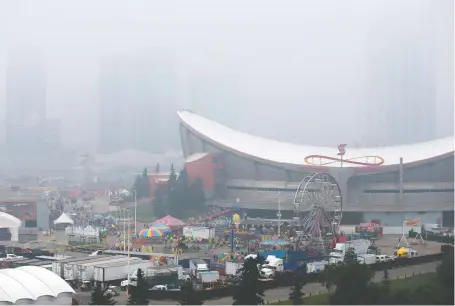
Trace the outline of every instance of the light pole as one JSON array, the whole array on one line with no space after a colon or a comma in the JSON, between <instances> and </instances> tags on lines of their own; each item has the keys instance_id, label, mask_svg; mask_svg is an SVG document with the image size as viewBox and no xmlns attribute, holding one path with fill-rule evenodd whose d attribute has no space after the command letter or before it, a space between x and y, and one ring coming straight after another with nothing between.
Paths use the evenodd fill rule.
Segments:
<instances>
[{"instance_id":1,"label":"light pole","mask_svg":"<svg viewBox=\"0 0 455 306\"><path fill-rule=\"evenodd\" d=\"M281 210L281 191L278 191L278 210L277 214L278 220L278 237L281 237L281 215L282 217Z\"/></svg>"},{"instance_id":2,"label":"light pole","mask_svg":"<svg viewBox=\"0 0 455 306\"><path fill-rule=\"evenodd\" d=\"M128 237L127 244L127 254L128 258L127 262L128 280L128 285L129 287L130 277L130 235L131 237L129 230L130 229L129 224L130 217L129 216L129 210L126 210L128 217L128 228L127 239Z\"/></svg>"},{"instance_id":3,"label":"light pole","mask_svg":"<svg viewBox=\"0 0 455 306\"><path fill-rule=\"evenodd\" d=\"M136 190L133 190L134 194L134 201L135 207L134 205L135 209L134 220L135 224L134 231L135 229L135 234L137 234L137 194Z\"/></svg>"},{"instance_id":4,"label":"light pole","mask_svg":"<svg viewBox=\"0 0 455 306\"><path fill-rule=\"evenodd\" d=\"M123 246L123 251L127 250L126 249L126 237L127 239L126 232L126 209L121 209L121 212L124 212L123 217L123 241L124 239Z\"/></svg>"}]
</instances>

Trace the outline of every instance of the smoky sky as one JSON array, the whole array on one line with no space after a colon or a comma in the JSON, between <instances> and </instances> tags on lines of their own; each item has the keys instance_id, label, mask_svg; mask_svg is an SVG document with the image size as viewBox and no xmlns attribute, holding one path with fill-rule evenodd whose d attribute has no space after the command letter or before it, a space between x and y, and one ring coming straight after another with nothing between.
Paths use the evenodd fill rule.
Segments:
<instances>
[{"instance_id":1,"label":"smoky sky","mask_svg":"<svg viewBox=\"0 0 455 306\"><path fill-rule=\"evenodd\" d=\"M172 109L187 108L234 128L262 136L288 141L318 145L335 145L341 142L359 145L373 145L386 141L376 131L387 128L387 120L376 121L376 117L386 118L393 111L398 117L408 113L402 125L410 124L415 110L424 107L435 109L433 119L421 119L422 128L433 130L427 137L436 138L453 135L453 38L453 0L392 0L224 1L168 1L132 0L26 1L0 0L0 106L3 111L6 104L6 72L8 51L18 45L30 45L44 53L47 79L47 117L62 119L62 140L65 145L97 147L99 134L100 64L104 59L114 56L132 57L149 56L159 61L163 53L175 76ZM416 140L407 134L396 131L395 141L403 143ZM4 130L5 112L0 110L0 131ZM404 58L413 69L408 71L400 66ZM406 107L397 107L403 100L409 101ZM424 58L420 54L417 50L428 50ZM168 124L178 124L173 115ZM432 85L428 87L415 86L423 83ZM142 112L136 106L131 112ZM165 103L170 100L146 102Z\"/></svg>"}]
</instances>

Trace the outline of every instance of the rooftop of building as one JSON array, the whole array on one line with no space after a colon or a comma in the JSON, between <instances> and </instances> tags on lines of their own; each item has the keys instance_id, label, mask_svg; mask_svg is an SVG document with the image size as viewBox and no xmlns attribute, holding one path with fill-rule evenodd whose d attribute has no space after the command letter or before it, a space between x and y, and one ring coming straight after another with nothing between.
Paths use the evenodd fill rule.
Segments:
<instances>
[{"instance_id":1,"label":"rooftop of building","mask_svg":"<svg viewBox=\"0 0 455 306\"><path fill-rule=\"evenodd\" d=\"M232 153L249 157L265 162L302 166L313 166L340 167L340 150L336 147L326 147L296 144L278 141L245 133L235 130L186 110L178 111L178 116L182 125L196 135L214 146ZM369 166L388 166L400 164L400 158L406 164L425 162L454 155L454 136L426 142L387 147L367 148L351 148L347 145L343 157L343 167L350 168Z\"/></svg>"}]
</instances>

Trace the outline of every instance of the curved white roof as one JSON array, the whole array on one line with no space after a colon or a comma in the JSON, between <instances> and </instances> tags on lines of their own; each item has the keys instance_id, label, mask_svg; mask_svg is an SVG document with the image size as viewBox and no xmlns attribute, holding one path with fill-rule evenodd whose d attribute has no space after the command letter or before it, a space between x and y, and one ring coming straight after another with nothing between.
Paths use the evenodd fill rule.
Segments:
<instances>
[{"instance_id":1,"label":"curved white roof","mask_svg":"<svg viewBox=\"0 0 455 306\"><path fill-rule=\"evenodd\" d=\"M238 131L232 129L193 113L189 111L179 111L178 115L183 125L200 136L229 150L259 159L277 163L289 164L307 166L313 165L306 162L305 157L313 155L327 156L333 158L337 158L338 151L337 146L331 147L321 147L304 145L282 142L248 134ZM454 152L454 141L453 137L447 137L442 139L421 143L388 147L370 148L353 148L347 147L343 159L348 160L359 160L359 158L367 156L378 156L383 159L382 166L399 164L400 157L402 157L404 163L411 163L421 161L448 154ZM346 163L345 167L360 167L358 165ZM326 164L326 166L339 167L339 163Z\"/></svg>"},{"instance_id":2,"label":"curved white roof","mask_svg":"<svg viewBox=\"0 0 455 306\"><path fill-rule=\"evenodd\" d=\"M3 302L15 303L21 299L25 299L36 300L43 296L51 296L56 297L62 293L75 293L71 286L65 281L57 275L45 268L33 266L26 266L13 269L0 269L0 303Z\"/></svg>"},{"instance_id":3,"label":"curved white roof","mask_svg":"<svg viewBox=\"0 0 455 306\"><path fill-rule=\"evenodd\" d=\"M21 226L21 221L17 218L9 214L2 212L0 212L0 228L16 228Z\"/></svg>"}]
</instances>

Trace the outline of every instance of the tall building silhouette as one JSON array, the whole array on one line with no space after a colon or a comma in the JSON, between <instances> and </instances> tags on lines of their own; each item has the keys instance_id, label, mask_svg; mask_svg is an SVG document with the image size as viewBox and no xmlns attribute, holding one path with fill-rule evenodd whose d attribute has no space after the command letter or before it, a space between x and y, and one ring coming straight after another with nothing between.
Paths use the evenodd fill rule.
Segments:
<instances>
[{"instance_id":1,"label":"tall building silhouette","mask_svg":"<svg viewBox=\"0 0 455 306\"><path fill-rule=\"evenodd\" d=\"M46 75L45 66L42 54L35 49L25 46L21 46L10 50L8 58L7 75L6 132L6 142L8 147L21 150L26 149L39 149L44 143L46 119Z\"/></svg>"},{"instance_id":2,"label":"tall building silhouette","mask_svg":"<svg viewBox=\"0 0 455 306\"><path fill-rule=\"evenodd\" d=\"M369 99L366 103L367 119L369 141L368 145L396 145L428 141L437 137L436 131L437 125L436 108L435 104L437 95L436 90L436 71L435 58L436 54L431 39L425 39L426 34L419 38L391 37L387 45L378 46L370 54L367 74L369 81Z\"/></svg>"},{"instance_id":3,"label":"tall building silhouette","mask_svg":"<svg viewBox=\"0 0 455 306\"><path fill-rule=\"evenodd\" d=\"M170 148L178 146L178 133L176 113L178 94L177 90L178 78L171 58L158 55L152 53L142 53L134 56L128 55L122 55L107 57L102 60L100 72L100 101L99 152L108 153L129 149L141 150L151 152L163 152Z\"/></svg>"}]
</instances>

